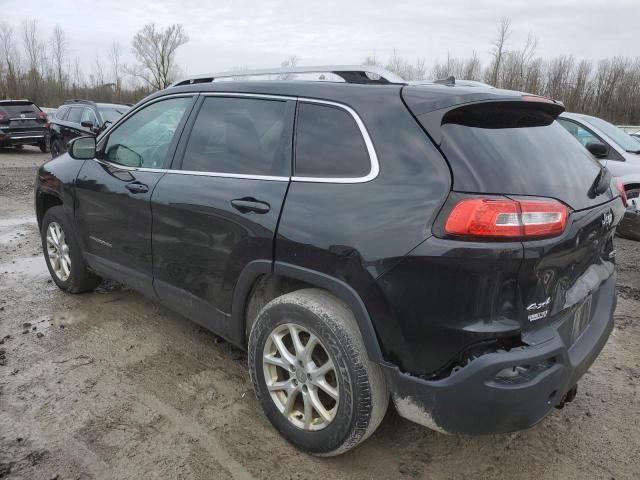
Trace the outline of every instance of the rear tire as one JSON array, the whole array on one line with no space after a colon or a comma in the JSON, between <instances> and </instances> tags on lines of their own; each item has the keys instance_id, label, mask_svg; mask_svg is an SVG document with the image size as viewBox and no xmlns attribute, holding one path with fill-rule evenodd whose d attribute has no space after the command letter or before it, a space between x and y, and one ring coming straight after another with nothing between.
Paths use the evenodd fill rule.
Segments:
<instances>
[{"instance_id":1,"label":"rear tire","mask_svg":"<svg viewBox=\"0 0 640 480\"><path fill-rule=\"evenodd\" d=\"M58 139L57 139L52 142L51 143L50 147L50 151L52 158L55 158L63 153L64 153L64 147L62 141Z\"/></svg>"},{"instance_id":2,"label":"rear tire","mask_svg":"<svg viewBox=\"0 0 640 480\"><path fill-rule=\"evenodd\" d=\"M41 141L38 146L41 152L43 153L47 153L49 152L49 148L48 141L46 140Z\"/></svg>"},{"instance_id":3,"label":"rear tire","mask_svg":"<svg viewBox=\"0 0 640 480\"><path fill-rule=\"evenodd\" d=\"M90 271L80 249L73 229L62 206L55 206L47 210L42 220L41 237L44 256L48 269L53 280L60 289L70 293L79 293L93 290L100 284L101 279Z\"/></svg>"},{"instance_id":4,"label":"rear tire","mask_svg":"<svg viewBox=\"0 0 640 480\"><path fill-rule=\"evenodd\" d=\"M291 443L299 449L318 456L334 456L346 452L370 436L380 424L388 407L389 396L383 372L379 366L369 361L355 318L347 306L323 290L305 289L281 296L268 303L259 314L250 332L248 363L255 394L266 415L276 429ZM299 339L298 344L294 343L294 335Z\"/></svg>"}]
</instances>

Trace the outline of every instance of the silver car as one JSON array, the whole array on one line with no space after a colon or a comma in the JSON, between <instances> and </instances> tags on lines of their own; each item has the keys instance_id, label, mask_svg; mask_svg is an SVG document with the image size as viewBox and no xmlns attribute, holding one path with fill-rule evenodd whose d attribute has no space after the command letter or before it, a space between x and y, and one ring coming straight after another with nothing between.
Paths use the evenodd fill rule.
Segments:
<instances>
[{"instance_id":1,"label":"silver car","mask_svg":"<svg viewBox=\"0 0 640 480\"><path fill-rule=\"evenodd\" d=\"M587 115L564 112L557 120L580 142L624 185L628 200L628 207L625 219L618 227L618 233L624 237L640 240L640 143L634 138L619 128L602 119Z\"/></svg>"}]
</instances>

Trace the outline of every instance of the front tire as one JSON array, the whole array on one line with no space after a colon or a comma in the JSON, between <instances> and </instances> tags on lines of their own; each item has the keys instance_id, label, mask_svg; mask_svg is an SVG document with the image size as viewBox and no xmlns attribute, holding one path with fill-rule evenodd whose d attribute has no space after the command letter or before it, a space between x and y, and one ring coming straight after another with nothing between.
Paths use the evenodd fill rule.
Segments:
<instances>
[{"instance_id":1,"label":"front tire","mask_svg":"<svg viewBox=\"0 0 640 480\"><path fill-rule=\"evenodd\" d=\"M56 139L52 142L51 143L50 148L51 158L55 158L64 153L64 146L61 140L57 139Z\"/></svg>"},{"instance_id":2,"label":"front tire","mask_svg":"<svg viewBox=\"0 0 640 480\"><path fill-rule=\"evenodd\" d=\"M59 288L70 293L79 293L92 290L100 283L101 279L89 270L75 237L75 233L66 215L62 206L55 206L46 211L42 221L41 236L43 251L48 269L53 280Z\"/></svg>"},{"instance_id":3,"label":"front tire","mask_svg":"<svg viewBox=\"0 0 640 480\"><path fill-rule=\"evenodd\" d=\"M389 395L381 368L368 360L365 347L353 314L344 304L326 292L318 289L305 289L281 296L267 304L261 311L252 327L249 340L249 369L255 393L266 415L274 426L290 443L304 451L318 456L333 456L346 452L370 436L382 421L388 405Z\"/></svg>"}]
</instances>

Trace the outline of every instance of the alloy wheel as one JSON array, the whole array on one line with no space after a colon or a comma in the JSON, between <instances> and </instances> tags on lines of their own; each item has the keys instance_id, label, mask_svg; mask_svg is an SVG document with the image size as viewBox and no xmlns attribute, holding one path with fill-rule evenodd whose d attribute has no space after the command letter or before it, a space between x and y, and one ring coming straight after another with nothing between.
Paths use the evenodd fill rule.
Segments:
<instances>
[{"instance_id":1,"label":"alloy wheel","mask_svg":"<svg viewBox=\"0 0 640 480\"><path fill-rule=\"evenodd\" d=\"M71 262L69 252L69 247L66 241L65 233L61 227L57 222L51 222L48 226L46 235L47 253L51 267L60 281L66 281L70 275L71 269Z\"/></svg>"},{"instance_id":2,"label":"alloy wheel","mask_svg":"<svg viewBox=\"0 0 640 480\"><path fill-rule=\"evenodd\" d=\"M263 369L266 385L273 401L281 413L294 425L302 430L313 431L321 430L330 424L335 417L339 402L339 390L335 365L327 350L316 334L301 326L290 322L277 327L268 337L263 352Z\"/></svg>"}]
</instances>

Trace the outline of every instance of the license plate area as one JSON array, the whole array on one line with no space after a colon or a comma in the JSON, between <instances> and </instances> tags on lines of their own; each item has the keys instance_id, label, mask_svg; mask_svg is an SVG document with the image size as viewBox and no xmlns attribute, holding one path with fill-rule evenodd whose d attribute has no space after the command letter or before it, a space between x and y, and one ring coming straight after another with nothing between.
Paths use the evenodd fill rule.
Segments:
<instances>
[{"instance_id":1,"label":"license plate area","mask_svg":"<svg viewBox=\"0 0 640 480\"><path fill-rule=\"evenodd\" d=\"M586 329L591 320L591 315L592 297L590 294L575 311L571 328L570 337L570 344L573 345Z\"/></svg>"}]
</instances>

